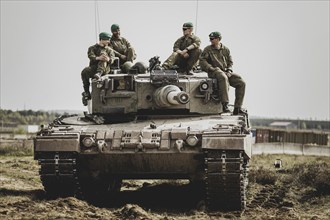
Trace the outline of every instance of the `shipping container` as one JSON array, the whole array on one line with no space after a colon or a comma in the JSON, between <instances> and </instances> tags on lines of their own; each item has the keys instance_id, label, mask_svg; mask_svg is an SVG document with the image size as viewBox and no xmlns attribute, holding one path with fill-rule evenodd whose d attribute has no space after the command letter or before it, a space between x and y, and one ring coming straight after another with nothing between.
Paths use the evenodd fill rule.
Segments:
<instances>
[{"instance_id":1,"label":"shipping container","mask_svg":"<svg viewBox=\"0 0 330 220\"><path fill-rule=\"evenodd\" d=\"M310 131L302 130L304 131L296 130L278 129L262 128L258 129L256 129L256 143L280 142L297 143L302 144L329 145L329 133L325 132L314 131Z\"/></svg>"}]
</instances>

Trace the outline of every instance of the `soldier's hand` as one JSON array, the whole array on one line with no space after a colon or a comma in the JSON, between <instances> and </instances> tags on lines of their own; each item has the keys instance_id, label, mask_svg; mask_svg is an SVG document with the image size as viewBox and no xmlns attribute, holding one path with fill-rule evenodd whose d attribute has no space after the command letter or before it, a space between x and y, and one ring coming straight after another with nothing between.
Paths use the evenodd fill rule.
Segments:
<instances>
[{"instance_id":1,"label":"soldier's hand","mask_svg":"<svg viewBox=\"0 0 330 220\"><path fill-rule=\"evenodd\" d=\"M232 73L231 72L225 72L225 73L229 79L232 75Z\"/></svg>"},{"instance_id":2,"label":"soldier's hand","mask_svg":"<svg viewBox=\"0 0 330 220\"><path fill-rule=\"evenodd\" d=\"M122 60L126 60L126 56L124 55L120 55L120 57Z\"/></svg>"},{"instance_id":3,"label":"soldier's hand","mask_svg":"<svg viewBox=\"0 0 330 220\"><path fill-rule=\"evenodd\" d=\"M110 60L111 59L107 56L105 56L105 60L103 61L109 62Z\"/></svg>"},{"instance_id":4,"label":"soldier's hand","mask_svg":"<svg viewBox=\"0 0 330 220\"><path fill-rule=\"evenodd\" d=\"M96 60L102 60L102 56L104 55L99 55L101 56L96 57Z\"/></svg>"},{"instance_id":5,"label":"soldier's hand","mask_svg":"<svg viewBox=\"0 0 330 220\"><path fill-rule=\"evenodd\" d=\"M186 57L184 56L188 53L187 52L186 50L181 51L180 49L178 52L181 56Z\"/></svg>"},{"instance_id":6,"label":"soldier's hand","mask_svg":"<svg viewBox=\"0 0 330 220\"><path fill-rule=\"evenodd\" d=\"M107 61L107 62L111 59L106 55L102 54L98 57L99 59L99 60L103 61Z\"/></svg>"}]
</instances>

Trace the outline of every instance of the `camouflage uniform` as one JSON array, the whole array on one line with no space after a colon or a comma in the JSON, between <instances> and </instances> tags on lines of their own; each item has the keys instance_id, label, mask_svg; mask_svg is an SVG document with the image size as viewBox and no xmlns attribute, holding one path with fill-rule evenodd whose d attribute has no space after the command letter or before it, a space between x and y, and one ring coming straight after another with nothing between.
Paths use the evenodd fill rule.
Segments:
<instances>
[{"instance_id":1,"label":"camouflage uniform","mask_svg":"<svg viewBox=\"0 0 330 220\"><path fill-rule=\"evenodd\" d=\"M96 73L107 74L110 72L110 66L112 63L115 57L114 51L109 47L108 46L104 47L103 47L98 44L96 44L88 48L88 57L90 60L89 67L84 68L81 73L81 77L83 82L84 91L89 93L90 82L89 81L90 78L93 78ZM109 62L96 60L96 57L101 56L99 55L103 54L107 55L110 59Z\"/></svg>"},{"instance_id":2,"label":"camouflage uniform","mask_svg":"<svg viewBox=\"0 0 330 220\"><path fill-rule=\"evenodd\" d=\"M117 38L113 36L112 36L110 40L110 44L109 45L114 51L116 57L119 57L120 66L124 64L124 63L128 61L133 62L136 58L135 50L134 49L129 42L129 41L122 37ZM126 56L126 60L124 60L119 56L124 55Z\"/></svg>"},{"instance_id":3,"label":"camouflage uniform","mask_svg":"<svg viewBox=\"0 0 330 220\"><path fill-rule=\"evenodd\" d=\"M211 45L207 46L203 51L201 55L200 61L200 65L203 71L208 72L209 77L218 79L217 80L219 92L219 97L222 103L228 103L229 101L228 95L229 85L235 88L235 102L234 104L235 108L239 108L242 106L245 93L245 83L241 77L241 76L235 73L230 73L231 75L229 78L225 72L232 72L231 68L233 64L232 58L230 54L230 50L221 43L219 49Z\"/></svg>"},{"instance_id":4,"label":"camouflage uniform","mask_svg":"<svg viewBox=\"0 0 330 220\"><path fill-rule=\"evenodd\" d=\"M163 64L164 69L169 69L173 68L174 65L178 65L179 69L178 71L181 72L186 72L192 70L196 65L198 61L199 57L201 53L202 52L200 48L199 49L201 42L198 36L193 35L184 36L180 37L174 44L173 51L174 51ZM189 57L187 59L179 55L176 51L178 50L182 50L187 49L190 45L194 45L194 49L190 50L188 50Z\"/></svg>"}]
</instances>

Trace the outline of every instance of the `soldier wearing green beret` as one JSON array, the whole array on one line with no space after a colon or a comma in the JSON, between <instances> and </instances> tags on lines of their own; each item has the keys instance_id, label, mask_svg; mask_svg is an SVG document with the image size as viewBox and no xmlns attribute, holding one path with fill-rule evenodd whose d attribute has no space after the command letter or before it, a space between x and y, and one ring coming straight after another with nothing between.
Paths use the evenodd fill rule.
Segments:
<instances>
[{"instance_id":1,"label":"soldier wearing green beret","mask_svg":"<svg viewBox=\"0 0 330 220\"><path fill-rule=\"evenodd\" d=\"M173 69L176 64L178 67L178 71L181 72L187 73L189 74L192 69L196 66L200 55L202 51L201 52L200 46L201 42L198 36L193 34L193 25L191 22L183 23L182 31L183 29L183 36L181 37L174 43L173 52L169 57L163 64L162 67L165 69Z\"/></svg>"},{"instance_id":2,"label":"soldier wearing green beret","mask_svg":"<svg viewBox=\"0 0 330 220\"><path fill-rule=\"evenodd\" d=\"M222 38L220 32L212 32L209 36L210 41L211 45L207 46L203 51L200 58L200 65L203 71L208 72L209 77L217 79L219 95L219 98L222 103L223 108L223 112L230 112L228 107L229 99L228 95L229 85L235 88L235 95L234 110L233 115L243 114L247 113L241 108L242 106L245 93L245 83L240 75L233 73L232 68L233 63L231 55L229 49L220 42Z\"/></svg>"},{"instance_id":3,"label":"soldier wearing green beret","mask_svg":"<svg viewBox=\"0 0 330 220\"><path fill-rule=\"evenodd\" d=\"M123 67L127 66L131 66L131 65L136 58L136 54L134 49L131 45L129 41L123 37L121 37L120 28L118 24L112 24L111 28L112 36L110 40L110 47L114 50L115 56L119 58L119 64L124 72L128 71L124 69L127 69ZM123 64L127 62L131 62L125 65Z\"/></svg>"},{"instance_id":4,"label":"soldier wearing green beret","mask_svg":"<svg viewBox=\"0 0 330 220\"><path fill-rule=\"evenodd\" d=\"M90 61L89 66L83 69L81 73L81 76L83 84L84 91L82 94L82 100L84 105L86 106L89 99L91 99L91 95L89 90L90 84L89 78L94 78L98 79L101 75L110 73L110 66L113 62L115 58L115 55L112 49L108 46L111 35L105 32L99 33L99 43L89 47L87 53Z\"/></svg>"}]
</instances>

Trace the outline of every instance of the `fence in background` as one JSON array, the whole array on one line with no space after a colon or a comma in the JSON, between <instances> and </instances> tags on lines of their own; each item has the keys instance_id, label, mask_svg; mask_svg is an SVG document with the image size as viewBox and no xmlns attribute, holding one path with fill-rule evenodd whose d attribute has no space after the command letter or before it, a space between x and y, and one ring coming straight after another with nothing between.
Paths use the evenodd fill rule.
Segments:
<instances>
[{"instance_id":1,"label":"fence in background","mask_svg":"<svg viewBox=\"0 0 330 220\"><path fill-rule=\"evenodd\" d=\"M253 144L252 149L252 153L253 155L264 154L287 154L295 155L316 156L330 156L330 146L321 145L310 145L304 144L290 143L279 142L275 143L257 143Z\"/></svg>"}]
</instances>

